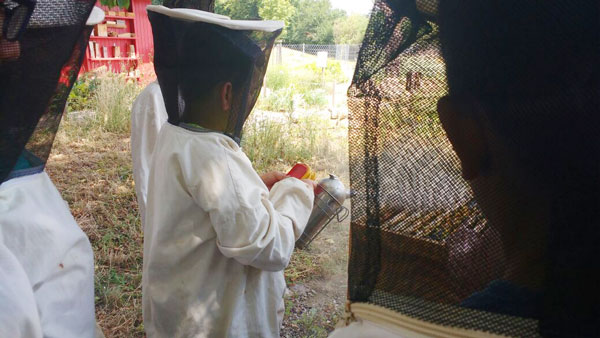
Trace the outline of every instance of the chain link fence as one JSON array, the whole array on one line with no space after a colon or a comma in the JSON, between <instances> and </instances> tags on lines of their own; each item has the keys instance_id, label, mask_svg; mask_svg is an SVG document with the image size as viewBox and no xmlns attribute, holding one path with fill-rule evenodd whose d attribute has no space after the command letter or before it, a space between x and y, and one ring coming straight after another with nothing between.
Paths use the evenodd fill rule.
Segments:
<instances>
[{"instance_id":1,"label":"chain link fence","mask_svg":"<svg viewBox=\"0 0 600 338\"><path fill-rule=\"evenodd\" d=\"M346 94L351 81L358 56L360 45L326 45L288 44L276 43L271 56L271 62L265 78L265 86L257 108L264 111L283 112L293 115L326 115L334 119L346 119L348 112Z\"/></svg>"},{"instance_id":2,"label":"chain link fence","mask_svg":"<svg viewBox=\"0 0 600 338\"><path fill-rule=\"evenodd\" d=\"M360 45L322 45L300 44L278 44L275 48L286 48L308 54L316 56L319 52L327 52L329 58L340 61L351 61L356 62L358 58L358 54L360 49Z\"/></svg>"}]
</instances>

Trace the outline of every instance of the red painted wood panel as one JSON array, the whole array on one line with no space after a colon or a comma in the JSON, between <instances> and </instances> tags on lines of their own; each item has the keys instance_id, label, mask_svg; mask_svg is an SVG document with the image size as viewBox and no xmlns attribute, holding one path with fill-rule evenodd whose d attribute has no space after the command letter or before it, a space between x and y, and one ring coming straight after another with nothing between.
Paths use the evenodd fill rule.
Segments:
<instances>
[{"instance_id":1,"label":"red painted wood panel","mask_svg":"<svg viewBox=\"0 0 600 338\"><path fill-rule=\"evenodd\" d=\"M126 57L131 43L135 46L136 53L141 63L147 63L153 61L153 40L151 27L146 10L146 6L150 4L152 0L132 0L129 11L135 13L135 19L124 19L128 28L124 29L111 28L110 30L118 33L127 32L134 32L136 37L126 39L118 38L120 39L97 37L92 37L91 41L98 42L103 46L108 46L109 57L114 57L113 50L115 45L120 47L122 57ZM126 58L114 60L100 59L91 59L89 50L87 50L85 59L80 72L87 72L102 66L107 66L109 70L118 73L124 71L129 71L140 66L138 60L130 60ZM109 9L104 6L102 6L98 0L96 6L101 7L106 13ZM114 11L119 11L115 7ZM113 20L117 18L109 18Z\"/></svg>"},{"instance_id":2,"label":"red painted wood panel","mask_svg":"<svg viewBox=\"0 0 600 338\"><path fill-rule=\"evenodd\" d=\"M153 40L152 29L147 15L146 6L151 4L151 0L132 0L132 9L136 16L135 25L135 29L137 37L138 53L144 63L152 61L154 52L153 45Z\"/></svg>"}]
</instances>

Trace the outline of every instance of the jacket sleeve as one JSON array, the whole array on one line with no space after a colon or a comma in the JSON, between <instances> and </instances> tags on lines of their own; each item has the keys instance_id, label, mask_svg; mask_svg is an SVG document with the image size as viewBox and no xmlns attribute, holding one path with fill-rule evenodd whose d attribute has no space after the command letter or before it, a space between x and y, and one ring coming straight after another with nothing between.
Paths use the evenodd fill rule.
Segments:
<instances>
[{"instance_id":1,"label":"jacket sleeve","mask_svg":"<svg viewBox=\"0 0 600 338\"><path fill-rule=\"evenodd\" d=\"M314 192L303 182L294 178L289 178L279 182L269 191L253 168L245 154L234 146L224 149L223 157L210 161L202 166L202 184L194 190L196 200L209 214L211 222L217 235L217 244L219 249L226 257L235 259L242 264L269 271L281 271L287 267L297 238L302 234L312 210Z\"/></svg>"}]
</instances>

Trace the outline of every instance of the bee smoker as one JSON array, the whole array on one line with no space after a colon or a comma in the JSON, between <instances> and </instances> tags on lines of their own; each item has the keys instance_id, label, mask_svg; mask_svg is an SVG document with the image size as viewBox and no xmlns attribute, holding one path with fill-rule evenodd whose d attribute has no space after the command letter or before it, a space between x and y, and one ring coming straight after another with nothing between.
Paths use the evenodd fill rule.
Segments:
<instances>
[{"instance_id":1,"label":"bee smoker","mask_svg":"<svg viewBox=\"0 0 600 338\"><path fill-rule=\"evenodd\" d=\"M341 181L334 175L330 173L330 176L318 182L313 209L303 234L295 243L296 248L303 249L307 247L331 222L334 218L339 222L343 221L349 216L349 211L343 204L347 198L353 196L353 192L346 189Z\"/></svg>"}]
</instances>

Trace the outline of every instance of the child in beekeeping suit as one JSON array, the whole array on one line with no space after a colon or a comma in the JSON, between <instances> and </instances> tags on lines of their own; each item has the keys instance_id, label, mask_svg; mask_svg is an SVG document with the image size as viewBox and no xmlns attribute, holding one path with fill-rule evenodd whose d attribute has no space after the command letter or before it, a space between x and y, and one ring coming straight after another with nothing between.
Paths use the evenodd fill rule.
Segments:
<instances>
[{"instance_id":1,"label":"child in beekeeping suit","mask_svg":"<svg viewBox=\"0 0 600 338\"><path fill-rule=\"evenodd\" d=\"M150 337L278 337L283 314L283 297L285 286L283 271L288 264L296 241L302 233L311 211L314 197L313 183L286 177L282 174L269 174L261 179L239 146L242 127L256 99L275 37L280 33L283 25L279 22L242 22L219 18L198 10L180 9L174 10L159 6L148 6L155 42L155 67L169 118L159 134L153 154L148 185L148 200L145 217L143 279L143 308L146 333Z\"/></svg>"}]
</instances>

